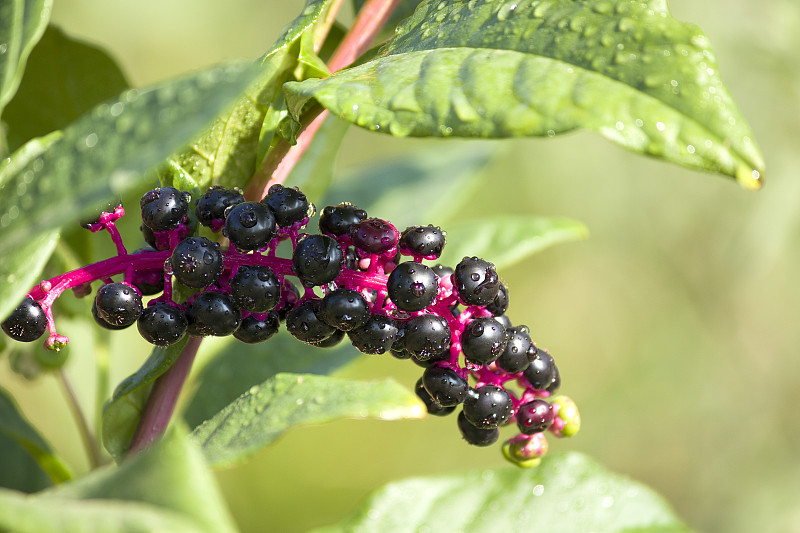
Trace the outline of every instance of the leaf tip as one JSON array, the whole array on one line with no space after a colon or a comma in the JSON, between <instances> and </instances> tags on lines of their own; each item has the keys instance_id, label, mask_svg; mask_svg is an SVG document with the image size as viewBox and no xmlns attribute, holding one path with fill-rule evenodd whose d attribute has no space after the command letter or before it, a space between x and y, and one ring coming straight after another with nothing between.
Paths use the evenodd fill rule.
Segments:
<instances>
[{"instance_id":1,"label":"leaf tip","mask_svg":"<svg viewBox=\"0 0 800 533\"><path fill-rule=\"evenodd\" d=\"M764 183L764 172L757 169L752 169L744 165L739 167L736 169L735 176L736 180L747 190L756 191L761 189Z\"/></svg>"}]
</instances>

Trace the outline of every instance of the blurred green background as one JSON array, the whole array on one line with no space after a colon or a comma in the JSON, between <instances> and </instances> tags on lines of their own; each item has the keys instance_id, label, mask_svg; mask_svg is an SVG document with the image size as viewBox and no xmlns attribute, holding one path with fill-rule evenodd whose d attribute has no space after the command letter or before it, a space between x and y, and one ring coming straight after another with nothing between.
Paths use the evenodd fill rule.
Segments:
<instances>
[{"instance_id":1,"label":"blurred green background","mask_svg":"<svg viewBox=\"0 0 800 533\"><path fill-rule=\"evenodd\" d=\"M595 135L580 133L557 138L503 141L486 178L458 217L507 212L567 216L584 221L592 232L589 241L552 248L500 273L511 290L511 319L531 326L535 341L555 355L563 376L562 391L577 400L584 420L581 434L569 441L551 441L551 453L572 449L591 455L610 468L648 484L664 495L691 526L707 532L800 532L800 234L800 59L800 3L794 0L671 1L674 17L699 25L711 39L725 81L753 130L767 162L766 187L758 193L747 192L728 179L679 168L625 152ZM298 531L335 521L350 512L370 491L392 479L505 464L498 449L473 449L460 442L453 418L400 422L347 421L296 430L243 466L218 473L218 479L242 531ZM56 0L52 21L70 35L104 47L119 62L132 85L143 85L223 60L259 57L302 6L302 1L173 2L102 0ZM77 469L87 468L82 449L56 382L49 376L32 384L11 373L5 363L0 366L0 381L17 395L26 413ZM338 158L335 180L386 158L465 141L397 139L350 128ZM339 374L363 379L391 374L412 388L422 369L390 357L361 357ZM68 369L88 410L93 402L92 337L76 332ZM136 368L150 349L133 331L114 336L113 377L117 381ZM346 22L353 16L347 7L340 18Z\"/></svg>"}]
</instances>

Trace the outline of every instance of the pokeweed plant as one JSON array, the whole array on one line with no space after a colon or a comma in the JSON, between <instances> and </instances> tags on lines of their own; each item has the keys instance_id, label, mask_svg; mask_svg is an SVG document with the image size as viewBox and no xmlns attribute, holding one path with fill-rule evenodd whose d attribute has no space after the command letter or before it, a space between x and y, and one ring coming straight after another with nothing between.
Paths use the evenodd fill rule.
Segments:
<instances>
[{"instance_id":1,"label":"pokeweed plant","mask_svg":"<svg viewBox=\"0 0 800 533\"><path fill-rule=\"evenodd\" d=\"M504 425L517 427L501 447L505 457L521 468L397 482L381 490L350 518L325 531L514 530L687 531L686 527L652 491L609 472L579 453L542 458L549 446L543 432L571 437L581 423L575 402L559 393L561 378L553 357L532 339L529 328L506 317L510 294L497 271L548 245L586 235L578 221L524 215L471 220L442 229L491 153L481 148L393 169L385 164L349 183L331 184L331 163L348 123L393 136L499 138L554 135L589 128L631 151L732 177L750 190L761 187L764 164L748 127L722 83L709 42L697 27L673 20L664 1L480 0L357 0L355 22L345 30L335 20L342 0L310 0L259 61L225 64L146 88L129 88L119 68L102 51L72 40L49 24L49 0L0 3L0 102L7 155L0 167L0 314L8 339L4 348L13 369L31 378L43 371L55 372L67 391L94 471L77 478L4 389L0 391L0 530L43 532L69 530L100 522L104 531L231 531L236 529L208 470L245 460L297 425L349 417L392 419L458 413L455 424L466 443L485 447L496 442ZM74 346L55 327L61 315L98 325L97 344L108 346L106 332L134 326L155 349L140 368L108 394L108 359L97 356L99 426L93 428L78 407L63 366ZM366 383L327 376L355 356L350 344L362 353L408 359L424 368L413 392L390 379ZM240 348L222 349L197 377L197 391L174 430L166 430L196 354L206 336L234 336ZM119 227L126 211L135 211L146 247L129 251ZM94 233L108 231L115 253L99 258L82 226ZM243 355L270 354L260 372L236 369ZM409 197L434 221L408 218ZM22 344L44 338L44 348ZM426 493L425 506L409 498ZM414 191L424 182L426 198Z\"/></svg>"}]
</instances>

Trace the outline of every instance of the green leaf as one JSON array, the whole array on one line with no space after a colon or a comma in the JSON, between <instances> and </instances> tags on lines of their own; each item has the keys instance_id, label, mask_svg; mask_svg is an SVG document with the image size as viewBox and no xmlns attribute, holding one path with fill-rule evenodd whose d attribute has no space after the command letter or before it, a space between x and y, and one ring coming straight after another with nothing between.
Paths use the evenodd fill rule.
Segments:
<instances>
[{"instance_id":1,"label":"green leaf","mask_svg":"<svg viewBox=\"0 0 800 533\"><path fill-rule=\"evenodd\" d=\"M557 243L587 238L588 230L582 223L570 219L541 217L526 215L497 215L487 219L472 219L468 221L449 224L447 228L447 243L439 260L442 264L454 266L464 257L478 256L494 263L497 269L508 267L545 248Z\"/></svg>"},{"instance_id":2,"label":"green leaf","mask_svg":"<svg viewBox=\"0 0 800 533\"><path fill-rule=\"evenodd\" d=\"M252 387L260 384L281 372L321 374L328 374L350 362L361 355L350 343L344 342L335 347L326 349L318 348L299 342L285 331L281 331L267 343L245 344L229 337L222 339L210 339L204 342L205 347L214 342L223 346L197 373L193 381L194 393L183 415L190 427L194 428L212 417Z\"/></svg>"},{"instance_id":3,"label":"green leaf","mask_svg":"<svg viewBox=\"0 0 800 533\"><path fill-rule=\"evenodd\" d=\"M0 249L9 250L76 219L83 213L108 199L139 187L148 179L145 174L200 131L248 86L254 76L251 67L236 63L217 67L146 89L132 89L84 114L64 130L63 137L46 152L21 168L4 167L0 173L2 192L0 196Z\"/></svg>"},{"instance_id":4,"label":"green leaf","mask_svg":"<svg viewBox=\"0 0 800 533\"><path fill-rule=\"evenodd\" d=\"M480 183L483 172L495 153L497 145L493 143L465 143L412 152L399 159L387 161L383 159L363 170L346 177L332 185L320 206L335 205L344 201L350 202L366 210L372 216L390 220L402 231L407 225L441 224L458 211L462 204ZM407 209L412 204L415 209Z\"/></svg>"},{"instance_id":5,"label":"green leaf","mask_svg":"<svg viewBox=\"0 0 800 533\"><path fill-rule=\"evenodd\" d=\"M44 533L69 531L123 533L153 531L222 533L235 531L235 527L225 507L212 475L205 466L200 452L185 437L183 432L172 431L149 449L125 461L118 467L108 467L94 471L77 481L55 487L36 496L23 499L16 493L0 490L0 531L12 530L18 533Z\"/></svg>"},{"instance_id":6,"label":"green leaf","mask_svg":"<svg viewBox=\"0 0 800 533\"><path fill-rule=\"evenodd\" d=\"M326 78L286 84L287 102L294 115L312 97L341 118L372 130L398 135L487 137L550 136L582 128L593 130L625 148L687 166L735 176L745 187L758 188L765 167L751 131L719 76L716 58L699 28L672 19L663 0L637 2L602 0L549 0L516 3L487 1L425 0L397 32L377 59Z\"/></svg>"},{"instance_id":7,"label":"green leaf","mask_svg":"<svg viewBox=\"0 0 800 533\"><path fill-rule=\"evenodd\" d=\"M293 426L326 422L341 418L378 418L386 420L422 417L424 411L416 396L390 379L377 382L360 382L312 375L278 374L265 382L252 388L212 418L195 429L192 436L202 447L207 462L213 466L229 465L247 458L268 445Z\"/></svg>"},{"instance_id":8,"label":"green leaf","mask_svg":"<svg viewBox=\"0 0 800 533\"><path fill-rule=\"evenodd\" d=\"M0 317L6 317L22 300L29 289L37 280L58 242L59 230L48 230L40 233L17 246L12 253L0 253ZM0 164L0 190L5 189L7 177L19 173L55 143L60 137L60 133L55 133L43 138L32 140ZM16 187L26 187L25 179Z\"/></svg>"},{"instance_id":9,"label":"green leaf","mask_svg":"<svg viewBox=\"0 0 800 533\"><path fill-rule=\"evenodd\" d=\"M30 485L36 478L26 479L13 476L21 473L18 469L30 468L28 462L31 457L41 470L37 471L30 469L35 476L44 471L49 478L50 483L59 483L71 478L71 474L63 462L55 455L50 446L19 410L18 406L11 395L4 389L0 387L0 436L5 444L16 443L17 448L3 446L0 461L3 465L0 469L0 485L6 487L34 491L45 487L43 486ZM18 453L13 455L8 452L12 449Z\"/></svg>"},{"instance_id":10,"label":"green leaf","mask_svg":"<svg viewBox=\"0 0 800 533\"><path fill-rule=\"evenodd\" d=\"M0 3L0 117L4 108L14 95L22 77L26 62L31 51L44 32L48 22L52 8L52 0L7 0Z\"/></svg>"},{"instance_id":11,"label":"green leaf","mask_svg":"<svg viewBox=\"0 0 800 533\"><path fill-rule=\"evenodd\" d=\"M312 34L315 25L330 4L332 0L307 0L305 8L297 18L287 26L272 48L258 62L258 79L239 100L231 112L218 119L206 133L191 145L191 149L176 157L176 163L191 174L202 190L215 183L227 187L244 187L253 176L269 144L273 130L263 130L262 126L272 103L280 96L281 85L294 71L299 61L308 66L314 75L319 75L318 59L306 49L301 55L301 43L305 35ZM259 138L267 137L259 154Z\"/></svg>"},{"instance_id":12,"label":"green leaf","mask_svg":"<svg viewBox=\"0 0 800 533\"><path fill-rule=\"evenodd\" d=\"M101 49L67 37L60 29L50 25L31 54L17 94L7 107L3 118L7 125L9 150L15 150L28 140L65 127L95 105L116 95L129 86L117 64Z\"/></svg>"},{"instance_id":13,"label":"green leaf","mask_svg":"<svg viewBox=\"0 0 800 533\"><path fill-rule=\"evenodd\" d=\"M148 358L138 370L119 384L113 394L111 399L104 409L102 417L102 436L104 446L115 459L120 460L127 451L130 446L146 403L156 379L169 369L179 356L188 341L188 336L180 341L168 347L155 347Z\"/></svg>"},{"instance_id":14,"label":"green leaf","mask_svg":"<svg viewBox=\"0 0 800 533\"><path fill-rule=\"evenodd\" d=\"M572 533L593 531L607 533L687 533L691 530L677 518L663 499L647 487L611 472L589 458L576 452L545 458L536 469L509 468L479 471L440 477L410 479L389 484L375 493L353 516L337 525L314 531L321 533L356 531L379 531L386 533L429 531L460 531L466 533L495 531L522 532Z\"/></svg>"}]
</instances>

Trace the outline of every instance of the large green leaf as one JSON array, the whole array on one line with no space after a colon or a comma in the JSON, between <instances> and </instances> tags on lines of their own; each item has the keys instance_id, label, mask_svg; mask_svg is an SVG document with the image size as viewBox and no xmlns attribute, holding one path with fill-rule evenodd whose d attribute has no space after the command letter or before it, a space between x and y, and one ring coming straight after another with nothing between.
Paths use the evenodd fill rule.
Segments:
<instances>
[{"instance_id":1,"label":"large green leaf","mask_svg":"<svg viewBox=\"0 0 800 533\"><path fill-rule=\"evenodd\" d=\"M200 452L185 438L184 433L172 431L149 449L115 467L109 467L94 471L77 481L57 486L36 496L23 499L19 493L0 491L0 530L21 533L89 532L125 533L160 531L222 533L235 531L235 527L226 509L213 477L204 464Z\"/></svg>"},{"instance_id":2,"label":"large green leaf","mask_svg":"<svg viewBox=\"0 0 800 533\"><path fill-rule=\"evenodd\" d=\"M382 533L458 531L465 533L491 532L518 533L526 532L569 533L587 532L620 533L687 533L691 530L678 519L663 499L647 487L611 472L587 457L577 453L545 457L536 469L520 469L512 468L478 471L439 477L411 479L390 484L376 492L353 516L338 525L320 529L316 533L363 531L378 531Z\"/></svg>"},{"instance_id":3,"label":"large green leaf","mask_svg":"<svg viewBox=\"0 0 800 533\"><path fill-rule=\"evenodd\" d=\"M570 219L541 217L526 215L497 215L488 219L474 219L464 222L447 224L447 243L439 260L442 264L454 266L465 256L477 256L494 263L497 269L505 268L546 247L562 242L585 238L588 234L588 230L582 223Z\"/></svg>"},{"instance_id":4,"label":"large green leaf","mask_svg":"<svg viewBox=\"0 0 800 533\"><path fill-rule=\"evenodd\" d=\"M153 168L200 131L247 87L253 78L252 66L235 63L209 69L147 89L132 89L86 113L64 130L63 137L46 152L21 168L4 167L0 175L0 250L10 250L66 223L77 219L79 215L113 197L140 186L146 181L145 172Z\"/></svg>"},{"instance_id":5,"label":"large green leaf","mask_svg":"<svg viewBox=\"0 0 800 533\"><path fill-rule=\"evenodd\" d=\"M214 466L229 465L247 458L271 443L293 426L326 422L341 418L378 418L386 420L421 417L425 411L416 396L390 379L377 382L362 382L312 375L278 374L265 382L252 388L212 418L195 429L192 436L202 447L207 462Z\"/></svg>"},{"instance_id":6,"label":"large green leaf","mask_svg":"<svg viewBox=\"0 0 800 533\"><path fill-rule=\"evenodd\" d=\"M102 436L104 446L113 457L118 460L122 458L129 448L136 431L140 419L155 380L167 371L177 359L188 342L188 336L177 343L165 348L155 347L146 361L135 373L124 380L117 386L109 403L105 406L102 417Z\"/></svg>"},{"instance_id":7,"label":"large green leaf","mask_svg":"<svg viewBox=\"0 0 800 533\"><path fill-rule=\"evenodd\" d=\"M314 26L330 4L332 0L307 0L305 8L299 16L286 27L274 45L258 62L258 81L241 97L232 111L215 121L209 131L192 144L189 150L176 157L175 162L193 177L202 190L213 183L229 187L244 187L254 174L263 154L259 154L259 138L265 135L271 138L272 130L262 132L262 125L272 102L280 95L281 84L290 76L298 63L301 50L301 41L305 35L313 34Z\"/></svg>"},{"instance_id":8,"label":"large green leaf","mask_svg":"<svg viewBox=\"0 0 800 533\"><path fill-rule=\"evenodd\" d=\"M4 389L0 387L0 438L0 486L28 491L38 490L54 482L59 483L68 479L72 476L62 461L55 455L50 446L19 410L12 396ZM40 473L46 473L50 482L42 486ZM31 458L35 463L37 470L30 463ZM30 474L27 478L19 476Z\"/></svg>"},{"instance_id":9,"label":"large green leaf","mask_svg":"<svg viewBox=\"0 0 800 533\"><path fill-rule=\"evenodd\" d=\"M223 344L207 363L197 371L193 381L193 395L183 415L190 427L194 428L213 416L252 387L258 385L281 372L321 374L328 374L362 355L348 342L343 342L333 348L317 348L298 341L284 330L266 342L255 344L244 344L232 338L207 340L204 344L205 349L212 343Z\"/></svg>"},{"instance_id":10,"label":"large green leaf","mask_svg":"<svg viewBox=\"0 0 800 533\"><path fill-rule=\"evenodd\" d=\"M56 229L42 232L26 242L22 243L11 253L0 254L0 317L5 318L19 303L30 288L35 283L58 242L59 231ZM20 173L19 172L42 154L60 138L60 133L54 133L44 138L32 140L0 164L0 190L4 189L6 177Z\"/></svg>"},{"instance_id":11,"label":"large green leaf","mask_svg":"<svg viewBox=\"0 0 800 533\"><path fill-rule=\"evenodd\" d=\"M0 3L0 117L6 104L11 100L20 83L28 56L47 26L52 6L52 0L5 0Z\"/></svg>"},{"instance_id":12,"label":"large green leaf","mask_svg":"<svg viewBox=\"0 0 800 533\"><path fill-rule=\"evenodd\" d=\"M590 129L627 148L684 165L733 175L747 187L758 188L764 165L749 128L721 80L715 57L700 29L671 18L664 0L644 2L621 0L544 0L517 2L425 0L397 32L377 59L330 77L286 84L289 109L296 115L308 99L314 98L338 116L368 129L400 135L485 137L552 136L581 128Z\"/></svg>"},{"instance_id":13,"label":"large green leaf","mask_svg":"<svg viewBox=\"0 0 800 533\"><path fill-rule=\"evenodd\" d=\"M65 127L93 106L118 94L129 86L117 64L101 49L70 38L57 28L49 26L31 54L17 93L6 108L3 119L7 126L9 151L15 150L28 140Z\"/></svg>"}]
</instances>

